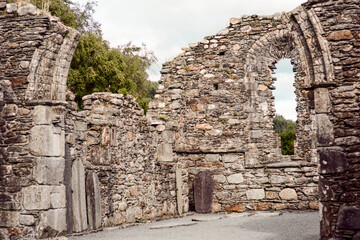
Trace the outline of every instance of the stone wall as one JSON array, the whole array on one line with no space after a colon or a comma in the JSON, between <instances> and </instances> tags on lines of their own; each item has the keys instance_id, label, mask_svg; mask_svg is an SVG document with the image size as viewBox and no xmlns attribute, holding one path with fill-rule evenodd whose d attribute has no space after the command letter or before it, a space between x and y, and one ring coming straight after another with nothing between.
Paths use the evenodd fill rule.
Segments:
<instances>
[{"instance_id":1,"label":"stone wall","mask_svg":"<svg viewBox=\"0 0 360 240\"><path fill-rule=\"evenodd\" d=\"M300 24L306 25L311 19L303 19L304 23L295 22L290 18L298 18L306 11L301 7L291 13L268 16L253 15L230 19L230 26L213 36L208 36L201 42L189 45L182 54L163 66L159 89L150 107L148 117L154 119L164 119L175 126L174 130L166 129L177 136L175 142L170 142L164 138L160 138L160 144L171 144L174 155L174 161L179 161L188 172L190 187L197 173L206 170L210 171L215 181L213 196L213 211L234 211L280 209L286 208L295 209L317 209L317 166L315 113L313 100L309 86L311 81L308 74L310 66L306 59L307 52L298 37L304 33L311 34L314 29L300 29ZM283 58L290 58L294 66L296 94L298 103L297 110L298 114L295 149L295 156L282 156L279 147L279 139L273 128L273 119L275 112L272 91L276 80L272 75L275 63ZM194 209L193 190L189 189L190 209Z\"/></svg>"},{"instance_id":2,"label":"stone wall","mask_svg":"<svg viewBox=\"0 0 360 240\"><path fill-rule=\"evenodd\" d=\"M280 209L284 207L302 209L315 207L316 191L314 187L319 178L316 174L316 165L319 160L321 213L321 239L349 239L360 234L358 225L359 213L357 182L358 178L359 136L358 132L359 108L359 5L357 1L324 1L312 0L288 13L265 16L254 15L230 19L230 26L213 36L205 37L203 41L189 45L183 53L170 62L164 64L158 94L152 104L148 116L154 119L161 118L174 123L177 136L175 143L170 143L165 139L160 139L160 143L171 144L170 151L174 150L174 159L183 163L191 183L196 173L205 170L212 172L215 180L213 210ZM294 68L298 119L294 156L287 157L279 155L277 137L273 130L272 119L274 115L273 84L275 80L272 76L274 64L283 58L290 58ZM298 202L286 197L297 194ZM190 207L194 204L190 196Z\"/></svg>"},{"instance_id":3,"label":"stone wall","mask_svg":"<svg viewBox=\"0 0 360 240\"><path fill-rule=\"evenodd\" d=\"M0 239L7 239L44 238L66 233L66 205L64 179L64 148L65 138L64 115L66 108L65 96L66 80L71 59L79 37L78 33L62 24L58 20L43 13L31 5L22 5L21 0L16 3L1 0L0 5L0 84L1 88L0 101L0 126L1 130L0 147L1 175L0 194Z\"/></svg>"},{"instance_id":4,"label":"stone wall","mask_svg":"<svg viewBox=\"0 0 360 240\"><path fill-rule=\"evenodd\" d=\"M81 160L85 169L85 174L91 171L95 172L99 178L101 193L101 206L102 226L112 226L124 223L131 223L174 215L177 214L175 192L175 166L158 162L156 156L156 139L160 130L149 124L140 106L129 96L125 97L121 95L106 93L96 93L84 97L84 110L80 112L70 111L66 118L67 134L66 138L69 150L71 165L75 161Z\"/></svg>"},{"instance_id":5,"label":"stone wall","mask_svg":"<svg viewBox=\"0 0 360 240\"><path fill-rule=\"evenodd\" d=\"M323 31L323 37L327 40L331 54L332 60L333 77L327 81L326 85L314 89L318 128L317 136L318 140L319 165L320 181L319 179L320 198L322 205L321 213L322 217L321 226L321 239L358 239L360 235L359 189L359 159L360 153L359 122L360 104L359 106L360 60L360 7L358 1L311 1L304 6L308 9L312 8L320 20ZM324 103L318 106L317 101Z\"/></svg>"},{"instance_id":6,"label":"stone wall","mask_svg":"<svg viewBox=\"0 0 360 240\"><path fill-rule=\"evenodd\" d=\"M357 0L311 0L291 12L266 16L253 15L230 19L230 25L220 32L186 48L183 53L163 66L159 89L146 117L132 97L106 93L97 93L84 97L84 111L78 111L73 94L66 91L66 80L72 56L80 34L30 5L0 0L0 157L0 239L26 239L49 238L112 226L178 215L196 208L195 198L210 197L212 212L281 209L317 209L319 188L322 239L356 239L360 236L359 175L359 84L360 8ZM275 114L273 92L275 80L272 76L275 65L281 58L290 58L294 68L298 118L294 156L281 156L278 136L274 133L272 120ZM209 183L193 184L203 170L208 172L202 175ZM203 187L208 193L197 194L198 187Z\"/></svg>"}]
</instances>

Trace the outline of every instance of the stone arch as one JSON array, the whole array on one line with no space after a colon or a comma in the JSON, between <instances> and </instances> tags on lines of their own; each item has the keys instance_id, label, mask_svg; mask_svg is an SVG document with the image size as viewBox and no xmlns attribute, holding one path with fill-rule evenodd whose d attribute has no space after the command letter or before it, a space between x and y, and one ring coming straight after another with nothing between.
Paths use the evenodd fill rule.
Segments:
<instances>
[{"instance_id":1,"label":"stone arch","mask_svg":"<svg viewBox=\"0 0 360 240\"><path fill-rule=\"evenodd\" d=\"M42 46L36 49L32 57L29 68L30 72L27 78L29 84L26 93L26 98L28 101L35 100L52 100L65 101L65 98L67 86L67 78L72 58L76 48L79 38L79 34L75 29L70 28L50 17L50 29L54 31L43 43Z\"/></svg>"},{"instance_id":2,"label":"stone arch","mask_svg":"<svg viewBox=\"0 0 360 240\"><path fill-rule=\"evenodd\" d=\"M284 58L289 58L291 60L295 74L295 91L297 102L297 112L298 118L297 131L297 137L295 145L295 153L292 159L303 159L309 162L316 162L316 143L314 118L312 108L313 101L305 89L312 78L312 69L306 56L305 48L297 35L301 35L291 22L288 16L294 15L284 13L281 17L282 21L286 28L270 32L263 36L253 44L248 52L247 56L245 81L250 95L249 109L252 111L249 116L250 131L255 132L260 130L265 131L266 141L271 141L273 147L273 151L259 162L267 163L272 162L281 161L281 157L277 156L277 140L272 129L272 119L275 113L274 102L271 89L274 89L273 84L275 80L272 75L275 63ZM253 140L250 133L249 143L250 148L248 152L250 155L254 154L258 155L259 150L256 143L258 140ZM252 158L247 161L251 164L257 164L258 160Z\"/></svg>"}]
</instances>

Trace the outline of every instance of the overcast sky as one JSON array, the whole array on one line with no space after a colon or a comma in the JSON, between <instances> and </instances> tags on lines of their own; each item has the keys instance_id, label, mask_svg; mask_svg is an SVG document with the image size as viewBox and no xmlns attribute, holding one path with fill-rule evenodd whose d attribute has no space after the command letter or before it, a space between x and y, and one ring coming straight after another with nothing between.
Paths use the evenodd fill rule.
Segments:
<instances>
[{"instance_id":1,"label":"overcast sky","mask_svg":"<svg viewBox=\"0 0 360 240\"><path fill-rule=\"evenodd\" d=\"M140 46L144 42L148 49L153 51L159 62L149 71L151 80L158 81L160 74L161 64L172 59L180 53L182 47L187 47L189 43L201 41L206 36L215 34L229 25L229 19L232 17L238 17L255 14L262 15L268 15L284 11L290 11L306 1L304 0L231 0L99 0L94 17L97 21L101 23L104 37L114 47L128 43L130 40L134 44ZM277 79L287 79L291 73L291 67L288 62L276 72L281 74ZM290 108L286 101L292 101L284 96L275 96L276 100L281 100L286 105L285 110ZM294 112L286 116L292 119L296 119ZM83 4L88 0L74 0ZM280 106L275 102L276 109L280 111ZM288 93L291 89L287 88Z\"/></svg>"}]
</instances>

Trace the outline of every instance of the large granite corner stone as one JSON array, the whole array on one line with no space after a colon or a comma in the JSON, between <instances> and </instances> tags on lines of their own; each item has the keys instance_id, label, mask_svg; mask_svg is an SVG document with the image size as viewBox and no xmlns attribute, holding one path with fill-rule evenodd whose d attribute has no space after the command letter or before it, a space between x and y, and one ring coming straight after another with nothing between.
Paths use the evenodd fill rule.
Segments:
<instances>
[{"instance_id":1,"label":"large granite corner stone","mask_svg":"<svg viewBox=\"0 0 360 240\"><path fill-rule=\"evenodd\" d=\"M56 127L47 125L41 125L33 127L30 131L30 138L29 145L30 151L33 155L38 156L42 156L57 157L64 156L65 140L65 136L64 132L60 129Z\"/></svg>"},{"instance_id":2,"label":"large granite corner stone","mask_svg":"<svg viewBox=\"0 0 360 240\"><path fill-rule=\"evenodd\" d=\"M340 147L331 147L329 148L320 148L319 150L320 164L319 173L321 174L325 174L342 173L346 171L349 165L347 160L343 151Z\"/></svg>"},{"instance_id":3,"label":"large granite corner stone","mask_svg":"<svg viewBox=\"0 0 360 240\"><path fill-rule=\"evenodd\" d=\"M38 238L42 239L45 238L51 238L65 235L67 230L66 215L66 209L55 209L57 210L53 210L45 211L40 213L40 221L37 228L38 236Z\"/></svg>"},{"instance_id":4,"label":"large granite corner stone","mask_svg":"<svg viewBox=\"0 0 360 240\"><path fill-rule=\"evenodd\" d=\"M23 188L22 192L23 198L23 205L26 210L46 210L50 208L51 204L51 192L53 187L51 186L43 186L39 185L37 186L32 186L24 188Z\"/></svg>"},{"instance_id":5,"label":"large granite corner stone","mask_svg":"<svg viewBox=\"0 0 360 240\"><path fill-rule=\"evenodd\" d=\"M35 165L33 170L33 174L34 178L39 184L56 185L64 181L65 159L61 157L55 158L57 157L54 157L50 158L37 158L35 161Z\"/></svg>"},{"instance_id":6,"label":"large granite corner stone","mask_svg":"<svg viewBox=\"0 0 360 240\"><path fill-rule=\"evenodd\" d=\"M164 143L166 144L160 144L158 147L158 151L157 153L158 157L158 161L161 162L172 162L173 160L173 149L171 144Z\"/></svg>"},{"instance_id":7,"label":"large granite corner stone","mask_svg":"<svg viewBox=\"0 0 360 240\"><path fill-rule=\"evenodd\" d=\"M344 206L340 207L338 223L338 228L341 229L356 230L360 229L360 209L356 207L352 206Z\"/></svg>"}]
</instances>

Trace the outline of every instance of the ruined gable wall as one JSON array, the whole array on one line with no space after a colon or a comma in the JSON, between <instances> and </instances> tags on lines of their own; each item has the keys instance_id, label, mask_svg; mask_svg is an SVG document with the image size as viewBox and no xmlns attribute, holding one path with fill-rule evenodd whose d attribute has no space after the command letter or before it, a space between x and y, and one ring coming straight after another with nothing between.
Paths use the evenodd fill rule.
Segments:
<instances>
[{"instance_id":1,"label":"ruined gable wall","mask_svg":"<svg viewBox=\"0 0 360 240\"><path fill-rule=\"evenodd\" d=\"M170 142L164 138L160 139L160 147L172 144L175 155L174 160L179 162L188 171L190 188L198 171L207 170L211 172L215 181L213 197L213 211L234 211L280 209L286 208L297 209L317 208L317 187L315 131L312 121L314 114L309 93L306 66L302 61L305 53L296 37L297 30L290 18L291 14L298 16L300 12L285 14L279 14L271 16L246 16L240 19L234 18L230 20L230 26L216 35L207 37L201 42L191 45L178 57L163 66L161 82L156 98L151 104L148 117L173 123L176 142ZM296 154L292 156L282 156L279 152L279 141L273 130L272 119L275 113L272 91L275 80L272 75L275 63L283 58L290 58L296 72L295 82L298 105L298 117ZM193 210L193 188L189 192L190 206Z\"/></svg>"},{"instance_id":2,"label":"ruined gable wall","mask_svg":"<svg viewBox=\"0 0 360 240\"><path fill-rule=\"evenodd\" d=\"M163 66L162 75L157 98L153 103L150 115L153 119L160 118L167 122L174 122L177 142L172 143L160 138L161 146L166 146L174 151L174 159L181 162L191 177L201 170L210 170L217 181L213 198L220 203L216 209L233 202L221 202L219 195L223 189L228 189L223 198L235 200L240 197L245 203L251 199L251 195L244 196L244 191L237 193L239 188L250 188L260 189L254 203L261 202L262 198L272 201L261 191L275 191L275 196L287 183L268 183L262 172L272 169L267 177L281 177L279 165L302 163L313 164L313 171L305 174L304 188L314 186L318 179L314 166L319 159L321 212L322 214L321 235L323 239L337 238L342 239L358 236L358 189L356 184L358 177L359 136L358 132L359 106L359 67L358 63L359 33L359 1L322 1L314 0L307 3L291 12L280 17L263 17L253 16L240 19L232 19L230 27L216 35L207 37L202 42L193 44L181 55ZM298 105L297 147L296 154L289 163L286 158L277 155L276 137L271 135L273 108L273 104L271 92L273 80L270 76L273 63L284 57L290 57L294 65L296 76L295 82ZM285 173L285 177L291 177L293 170L300 172L306 168L295 167ZM302 192L297 186L290 185L298 195ZM233 164L227 163L230 152L233 156ZM241 210L245 207L235 205L234 209ZM256 172L249 178L251 171ZM242 183L254 184L242 186Z\"/></svg>"}]
</instances>

